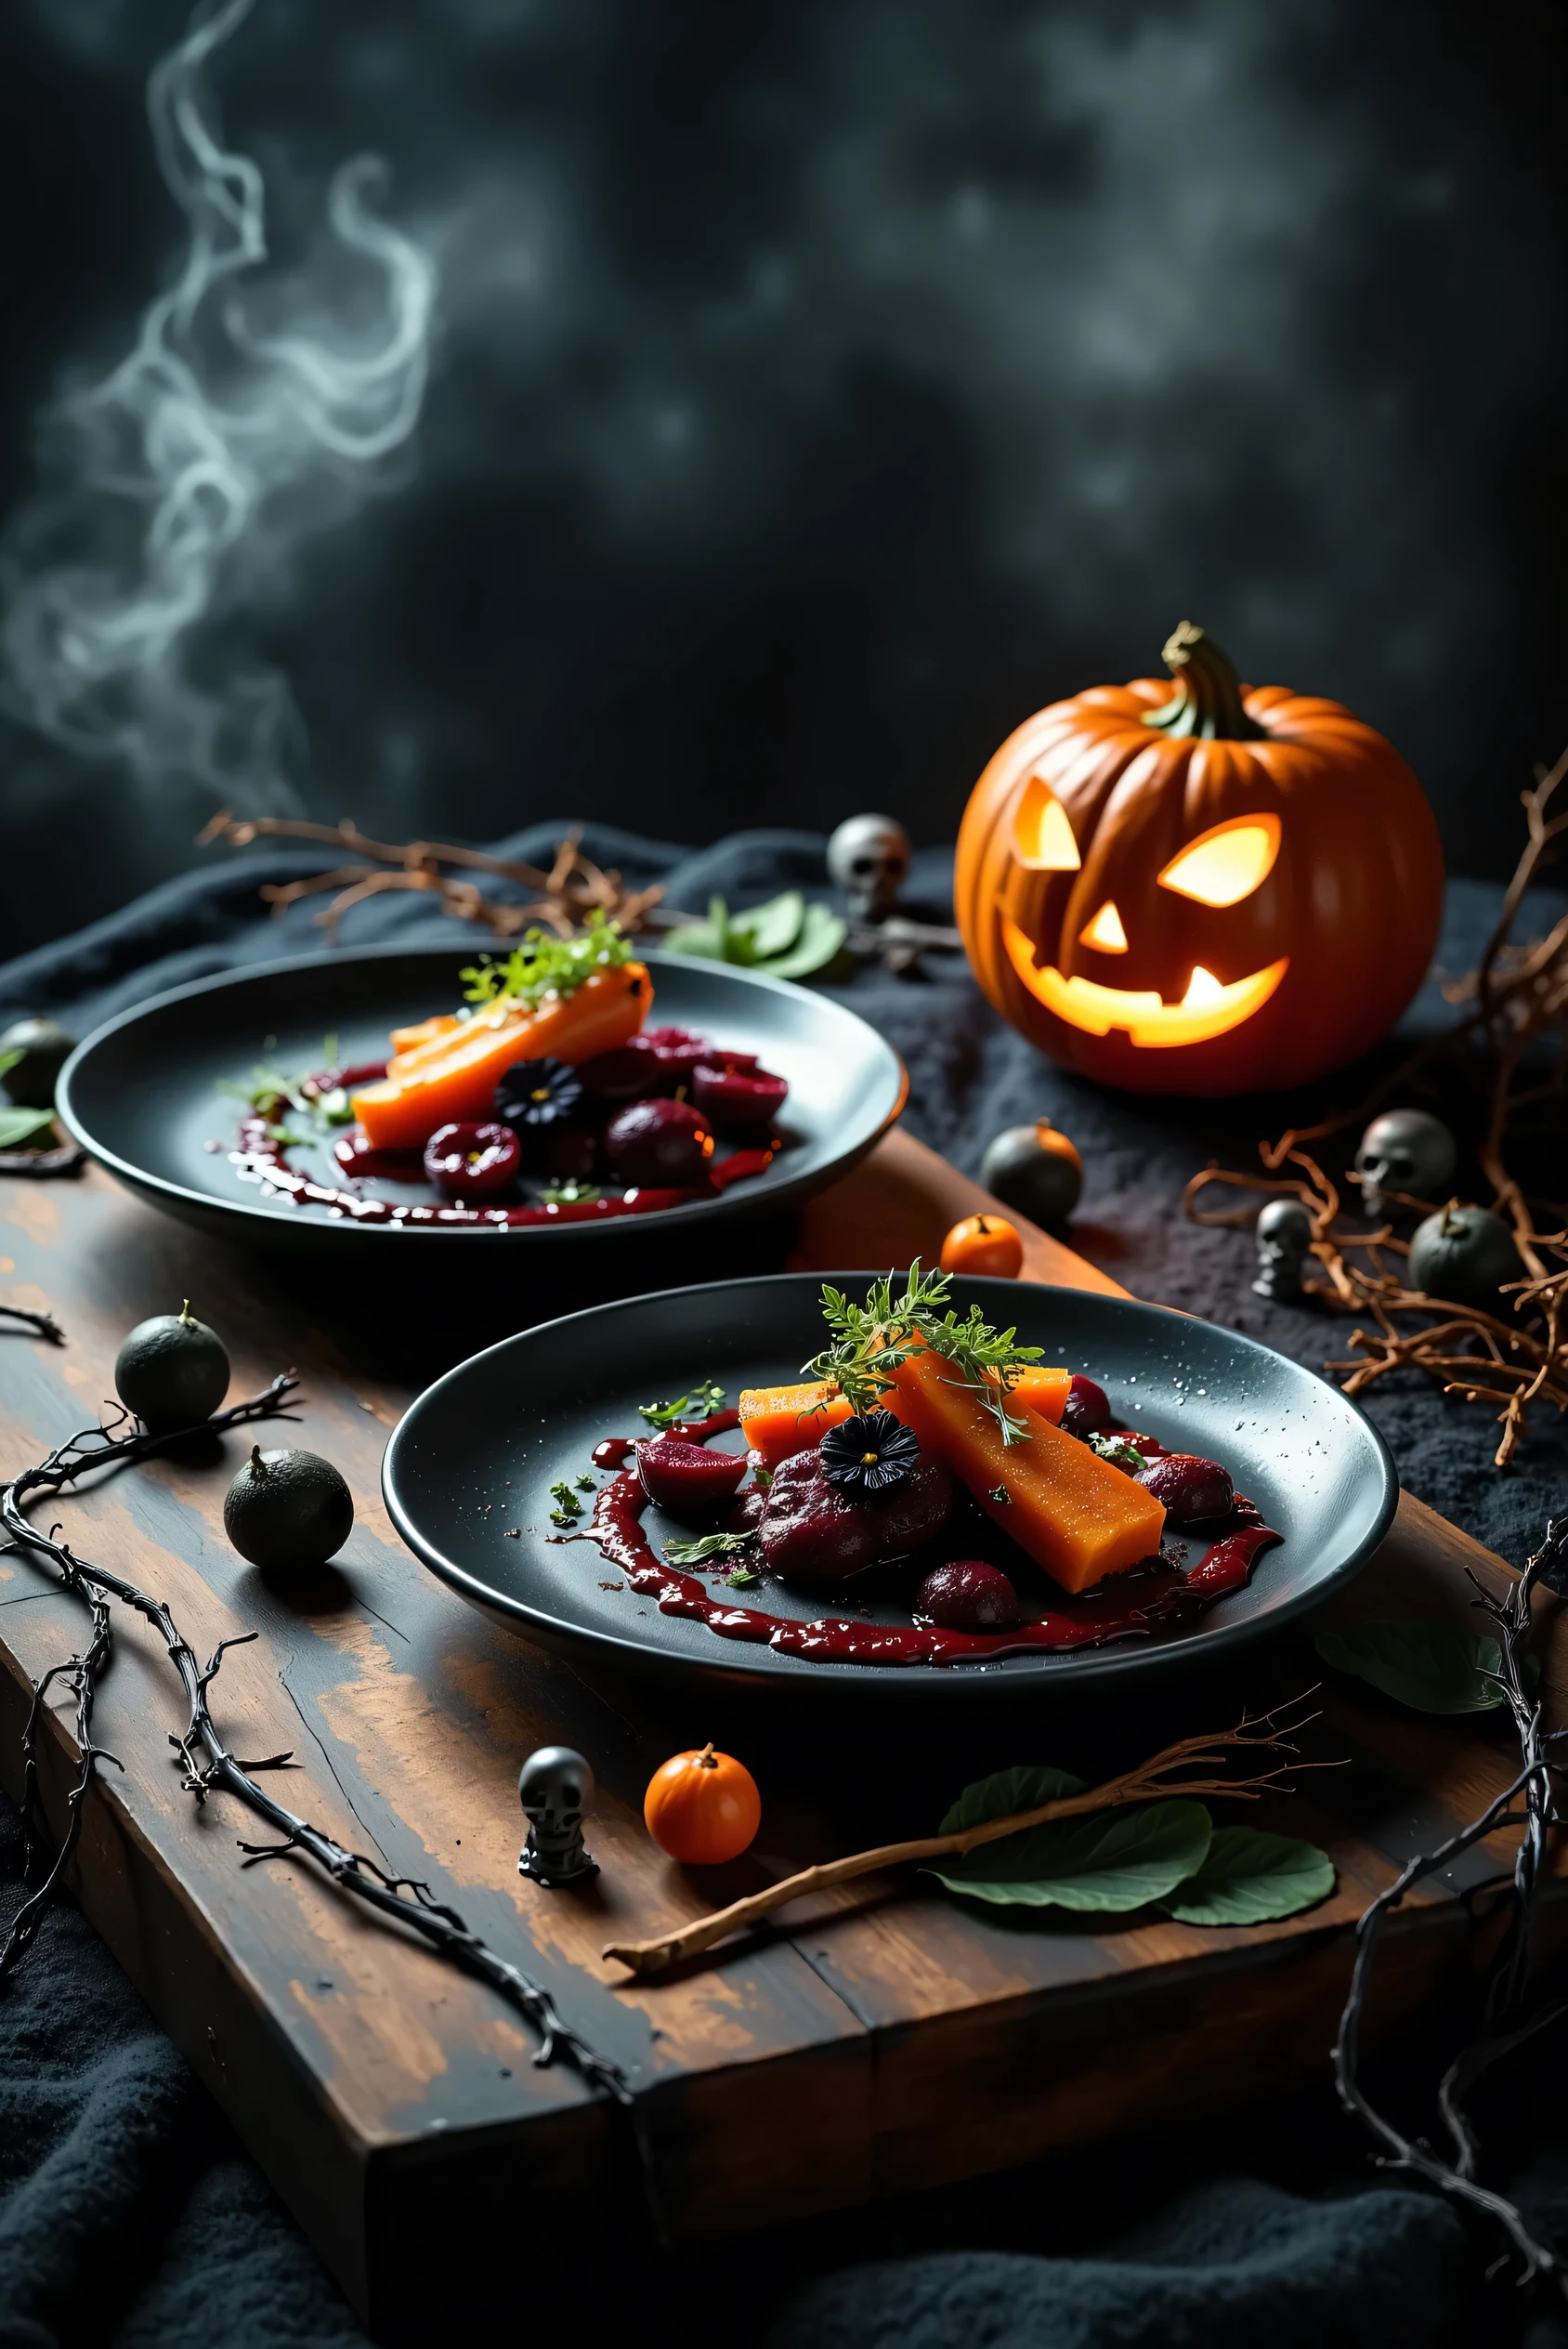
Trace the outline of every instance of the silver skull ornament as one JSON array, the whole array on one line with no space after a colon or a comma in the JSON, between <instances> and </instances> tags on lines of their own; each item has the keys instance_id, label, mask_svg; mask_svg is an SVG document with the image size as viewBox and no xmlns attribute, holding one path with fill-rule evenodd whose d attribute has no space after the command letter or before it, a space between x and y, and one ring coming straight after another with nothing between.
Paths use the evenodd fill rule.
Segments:
<instances>
[{"instance_id":1,"label":"silver skull ornament","mask_svg":"<svg viewBox=\"0 0 1568 2349\"><path fill-rule=\"evenodd\" d=\"M1401 1109L1382 1113L1368 1125L1356 1153L1355 1169L1361 1184L1363 1208L1369 1216L1379 1217L1392 1211L1383 1195L1389 1192L1409 1195L1429 1202L1446 1197L1456 1170L1457 1152L1453 1135L1437 1117L1418 1109Z\"/></svg>"},{"instance_id":2,"label":"silver skull ornament","mask_svg":"<svg viewBox=\"0 0 1568 2349\"><path fill-rule=\"evenodd\" d=\"M529 1821L529 1835L518 1863L520 1872L551 1888L598 1873L583 1844L582 1821L593 1802L595 1782L586 1759L574 1750L559 1745L538 1749L524 1764L518 1780L519 1800Z\"/></svg>"},{"instance_id":3,"label":"silver skull ornament","mask_svg":"<svg viewBox=\"0 0 1568 2349\"><path fill-rule=\"evenodd\" d=\"M1301 1273L1309 1253L1312 1238L1312 1218L1299 1201L1281 1199L1270 1202L1260 1212L1255 1227L1259 1270L1252 1285L1255 1293L1272 1302L1292 1302L1302 1294Z\"/></svg>"},{"instance_id":4,"label":"silver skull ornament","mask_svg":"<svg viewBox=\"0 0 1568 2349\"><path fill-rule=\"evenodd\" d=\"M846 892L851 921L866 924L880 924L895 912L899 890L908 875L912 848L908 833L895 820L882 815L867 814L851 817L836 828L828 844L827 863L830 878Z\"/></svg>"}]
</instances>

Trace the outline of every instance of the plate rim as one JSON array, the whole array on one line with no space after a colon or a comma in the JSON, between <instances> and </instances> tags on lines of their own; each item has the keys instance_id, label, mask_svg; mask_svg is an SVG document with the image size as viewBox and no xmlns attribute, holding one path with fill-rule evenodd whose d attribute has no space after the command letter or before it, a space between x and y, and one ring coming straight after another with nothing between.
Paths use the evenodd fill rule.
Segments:
<instances>
[{"instance_id":1,"label":"plate rim","mask_svg":"<svg viewBox=\"0 0 1568 2349\"><path fill-rule=\"evenodd\" d=\"M771 1696L860 1686L880 1697L902 1687L992 1692L1072 1690L1175 1668L1171 1659L1212 1660L1267 1635L1323 1605L1359 1572L1389 1532L1401 1497L1398 1473L1389 1444L1361 1405L1325 1377L1244 1332L1207 1323L1251 1352L1279 1362L1335 1398L1369 1440L1381 1486L1371 1531L1324 1583L1291 1594L1265 1611L1170 1645L1114 1644L1061 1657L1031 1656L1012 1660L1007 1674L817 1661L786 1675L752 1660L749 1644L725 1642L723 1657L678 1656L623 1635L573 1623L496 1592L445 1557L419 1535L397 1489L397 1462L417 1414L449 1384L512 1347L628 1306L656 1306L673 1298L882 1278L881 1272L852 1268L758 1275L673 1287L582 1307L512 1333L452 1366L412 1400L393 1429L382 1454L382 1497L398 1534L418 1561L458 1596L521 1634L568 1647L589 1660L642 1673L702 1673ZM1079 1299L1122 1313L1189 1323L1197 1317L1143 1300L1045 1282L986 1281L975 1284Z\"/></svg>"},{"instance_id":2,"label":"plate rim","mask_svg":"<svg viewBox=\"0 0 1568 2349\"><path fill-rule=\"evenodd\" d=\"M75 1046L63 1067L57 1085L56 1111L68 1133L107 1173L134 1191L168 1203L170 1213L232 1218L243 1232L272 1227L294 1237L307 1230L329 1240L337 1235L426 1240L430 1230L379 1223L296 1218L265 1212L250 1198L226 1199L136 1165L91 1135L72 1100L73 1080L88 1056L124 1029L170 1006L250 980L400 957L485 951L428 941L403 947L382 944L277 958L183 982L105 1019ZM707 965L728 980L771 994L822 1004L860 1026L893 1063L893 1103L870 1133L811 1174L787 1175L764 1191L747 1194L744 1186L660 1211L648 1225L653 1231L775 1211L841 1176L875 1147L900 1119L908 1103L911 1083L902 1055L857 1012L790 981L729 965ZM627 1219L521 1227L528 1237L547 1238L552 1245L583 1245L611 1238L625 1240ZM442 1243L488 1241L493 1251L495 1228L458 1226L440 1231ZM637 957L657 965L686 969L699 958L674 957L649 947Z\"/></svg>"}]
</instances>

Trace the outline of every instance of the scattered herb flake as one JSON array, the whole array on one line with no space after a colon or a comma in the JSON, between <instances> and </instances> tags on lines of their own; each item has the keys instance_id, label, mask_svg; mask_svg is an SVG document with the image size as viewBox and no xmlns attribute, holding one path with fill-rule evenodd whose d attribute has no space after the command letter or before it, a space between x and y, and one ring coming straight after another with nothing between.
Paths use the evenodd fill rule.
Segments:
<instances>
[{"instance_id":1,"label":"scattered herb flake","mask_svg":"<svg viewBox=\"0 0 1568 2349\"><path fill-rule=\"evenodd\" d=\"M743 1564L738 1564L724 1578L726 1587L734 1589L751 1587L758 1583L760 1577L754 1569Z\"/></svg>"},{"instance_id":2,"label":"scattered herb flake","mask_svg":"<svg viewBox=\"0 0 1568 2349\"><path fill-rule=\"evenodd\" d=\"M711 1415L722 1407L725 1398L725 1389L714 1382L705 1381L691 1391L665 1403L639 1406L640 1414L649 1425L661 1429L667 1429L681 1421Z\"/></svg>"},{"instance_id":3,"label":"scattered herb flake","mask_svg":"<svg viewBox=\"0 0 1568 2349\"><path fill-rule=\"evenodd\" d=\"M1084 1439L1101 1458L1136 1476L1149 1463L1144 1454L1118 1433L1090 1433Z\"/></svg>"},{"instance_id":4,"label":"scattered herb flake","mask_svg":"<svg viewBox=\"0 0 1568 2349\"><path fill-rule=\"evenodd\" d=\"M547 1187L542 1194L543 1203L558 1205L590 1203L601 1198L600 1187L570 1178Z\"/></svg>"},{"instance_id":5,"label":"scattered herb flake","mask_svg":"<svg viewBox=\"0 0 1568 2349\"><path fill-rule=\"evenodd\" d=\"M580 1476L575 1479L577 1490L585 1491L593 1491L596 1489L595 1480L592 1475L584 1474Z\"/></svg>"},{"instance_id":6,"label":"scattered herb flake","mask_svg":"<svg viewBox=\"0 0 1568 2349\"><path fill-rule=\"evenodd\" d=\"M1011 1495L1005 1485L1000 1484L989 1489L987 1497L999 1504L1011 1505Z\"/></svg>"}]
</instances>

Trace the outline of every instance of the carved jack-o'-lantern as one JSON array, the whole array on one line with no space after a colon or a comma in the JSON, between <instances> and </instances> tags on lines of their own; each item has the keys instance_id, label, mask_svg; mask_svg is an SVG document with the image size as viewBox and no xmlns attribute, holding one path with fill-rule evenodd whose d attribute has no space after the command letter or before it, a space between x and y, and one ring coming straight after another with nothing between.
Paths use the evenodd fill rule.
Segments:
<instances>
[{"instance_id":1,"label":"carved jack-o'-lantern","mask_svg":"<svg viewBox=\"0 0 1568 2349\"><path fill-rule=\"evenodd\" d=\"M1418 987L1436 942L1444 875L1436 825L1418 781L1388 741L1337 703L1273 688L1248 689L1203 631L1183 623L1164 649L1176 686L1151 679L1093 689L1037 713L1002 743L975 787L960 830L955 881L956 917L976 977L997 1008L1053 1059L1125 1088L1211 1096L1292 1084L1346 1062L1386 1032Z\"/></svg>"}]
</instances>

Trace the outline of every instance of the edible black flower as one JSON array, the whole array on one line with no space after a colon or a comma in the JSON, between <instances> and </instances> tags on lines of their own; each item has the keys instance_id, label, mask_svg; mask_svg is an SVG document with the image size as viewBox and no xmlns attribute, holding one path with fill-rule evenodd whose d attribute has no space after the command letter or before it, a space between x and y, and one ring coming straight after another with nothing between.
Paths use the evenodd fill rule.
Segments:
<instances>
[{"instance_id":1,"label":"edible black flower","mask_svg":"<svg viewBox=\"0 0 1568 2349\"><path fill-rule=\"evenodd\" d=\"M581 1100L582 1087L576 1069L554 1057L545 1057L515 1065L505 1071L495 1089L494 1103L497 1117L515 1129L541 1129L568 1122Z\"/></svg>"},{"instance_id":2,"label":"edible black flower","mask_svg":"<svg viewBox=\"0 0 1568 2349\"><path fill-rule=\"evenodd\" d=\"M878 1410L851 1417L827 1430L820 1441L819 1458L825 1478L845 1495L867 1497L888 1490L902 1480L920 1455L920 1443L914 1432L885 1411Z\"/></svg>"}]
</instances>

